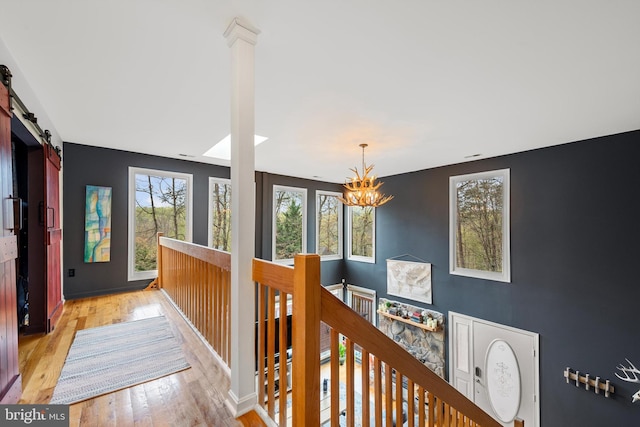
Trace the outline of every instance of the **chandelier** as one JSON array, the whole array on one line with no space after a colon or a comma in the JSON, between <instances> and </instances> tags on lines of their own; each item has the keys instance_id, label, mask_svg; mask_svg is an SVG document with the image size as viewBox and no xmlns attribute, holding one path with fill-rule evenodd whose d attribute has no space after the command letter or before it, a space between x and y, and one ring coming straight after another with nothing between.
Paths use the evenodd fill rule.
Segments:
<instances>
[{"instance_id":1,"label":"chandelier","mask_svg":"<svg viewBox=\"0 0 640 427\"><path fill-rule=\"evenodd\" d=\"M378 192L378 189L382 186L383 182L376 182L376 175L370 176L369 175L373 169L374 165L366 166L364 159L364 150L369 145L364 143L359 145L362 149L362 169L363 175L361 176L357 168L351 169L356 175L343 185L346 190L343 197L338 199L347 206L376 207L381 206L391 200L394 196L387 196Z\"/></svg>"}]
</instances>

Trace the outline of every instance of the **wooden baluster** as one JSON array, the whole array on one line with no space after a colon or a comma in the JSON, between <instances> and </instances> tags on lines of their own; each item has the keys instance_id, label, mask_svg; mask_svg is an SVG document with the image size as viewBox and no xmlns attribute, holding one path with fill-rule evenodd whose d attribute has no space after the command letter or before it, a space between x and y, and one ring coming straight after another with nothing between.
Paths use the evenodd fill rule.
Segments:
<instances>
[{"instance_id":1,"label":"wooden baluster","mask_svg":"<svg viewBox=\"0 0 640 427\"><path fill-rule=\"evenodd\" d=\"M425 405L425 394L426 392L422 386L418 386L418 423L420 427L424 427L425 425L425 416L427 409Z\"/></svg>"},{"instance_id":2,"label":"wooden baluster","mask_svg":"<svg viewBox=\"0 0 640 427\"><path fill-rule=\"evenodd\" d=\"M340 382L339 371L339 334L335 329L331 329L330 334L331 342L330 346L331 356L330 360L331 376L330 389L331 387L330 410L331 427L339 427L339 414L340 410L339 405L339 386Z\"/></svg>"},{"instance_id":3,"label":"wooden baluster","mask_svg":"<svg viewBox=\"0 0 640 427\"><path fill-rule=\"evenodd\" d=\"M375 413L375 426L382 426L382 398L383 392L382 385L381 362L379 358L375 357L374 360L374 383Z\"/></svg>"},{"instance_id":4,"label":"wooden baluster","mask_svg":"<svg viewBox=\"0 0 640 427\"><path fill-rule=\"evenodd\" d=\"M266 286L258 283L257 301L258 299L258 312L257 316L258 322L256 342L257 342L257 363L256 363L258 375L258 404L263 408L265 404L265 390L264 386L265 382L265 374L264 370L265 366L265 332L264 327L266 296L265 298L266 290Z\"/></svg>"},{"instance_id":5,"label":"wooden baluster","mask_svg":"<svg viewBox=\"0 0 640 427\"><path fill-rule=\"evenodd\" d=\"M431 427L435 427L436 418L437 414L435 397L432 392L428 392L428 426Z\"/></svg>"},{"instance_id":6,"label":"wooden baluster","mask_svg":"<svg viewBox=\"0 0 640 427\"><path fill-rule=\"evenodd\" d=\"M212 320L214 328L213 330L212 345L216 351L220 351L221 345L221 340L220 338L223 331L223 325L221 319L220 300L219 296L222 288L219 284L220 274L219 269L215 268L215 276L214 283L216 283L212 290L211 300L212 306Z\"/></svg>"},{"instance_id":7,"label":"wooden baluster","mask_svg":"<svg viewBox=\"0 0 640 427\"><path fill-rule=\"evenodd\" d=\"M205 302L206 324L206 332L205 336L207 340L207 342L212 343L212 335L213 321L212 316L211 295L212 289L215 284L214 279L215 281L214 271L218 268L210 264L209 264L207 268L207 281L208 285L206 289ZM225 358L225 362L228 363L228 362Z\"/></svg>"},{"instance_id":8,"label":"wooden baluster","mask_svg":"<svg viewBox=\"0 0 640 427\"><path fill-rule=\"evenodd\" d=\"M187 256L187 268L185 280L187 288L187 303L189 310L188 318L195 324L194 321L196 317L195 300L195 260L191 257Z\"/></svg>"},{"instance_id":9,"label":"wooden baluster","mask_svg":"<svg viewBox=\"0 0 640 427\"><path fill-rule=\"evenodd\" d=\"M445 402L444 403L443 407L444 415L444 420L443 425L448 426L450 426L451 425L450 408L449 404Z\"/></svg>"},{"instance_id":10,"label":"wooden baluster","mask_svg":"<svg viewBox=\"0 0 640 427\"><path fill-rule=\"evenodd\" d=\"M354 381L355 371L354 364L355 360L354 353L354 342L347 338L346 341L346 398L347 402L346 411L346 421L348 427L353 427L355 418L354 417L355 410L354 399L354 390L355 392Z\"/></svg>"},{"instance_id":11,"label":"wooden baluster","mask_svg":"<svg viewBox=\"0 0 640 427\"><path fill-rule=\"evenodd\" d=\"M287 398L287 294L281 291L279 293L279 358L279 412L280 426L286 426L287 406L286 402Z\"/></svg>"},{"instance_id":12,"label":"wooden baluster","mask_svg":"<svg viewBox=\"0 0 640 427\"><path fill-rule=\"evenodd\" d=\"M396 393L395 399L396 407L395 409L396 425L402 425L403 413L403 376L397 368L395 371L395 389Z\"/></svg>"},{"instance_id":13,"label":"wooden baluster","mask_svg":"<svg viewBox=\"0 0 640 427\"><path fill-rule=\"evenodd\" d=\"M407 396L408 408L407 415L408 427L415 427L414 424L415 415L414 411L415 407L415 388L413 381L410 379L408 379L407 390Z\"/></svg>"},{"instance_id":14,"label":"wooden baluster","mask_svg":"<svg viewBox=\"0 0 640 427\"><path fill-rule=\"evenodd\" d=\"M393 397L392 388L392 367L387 364L384 365L385 373L385 412L386 410L385 425L390 427L392 424L392 414L393 410L392 403L392 395Z\"/></svg>"},{"instance_id":15,"label":"wooden baluster","mask_svg":"<svg viewBox=\"0 0 640 427\"><path fill-rule=\"evenodd\" d=\"M219 286L217 291L218 295L218 313L220 324L220 329L218 335L218 345L220 349L224 349L226 340L225 336L229 326L228 324L229 314L227 308L227 298L226 291L225 287Z\"/></svg>"},{"instance_id":16,"label":"wooden baluster","mask_svg":"<svg viewBox=\"0 0 640 427\"><path fill-rule=\"evenodd\" d=\"M216 267L213 272L214 276L214 285L211 290L211 294L209 297L211 302L212 334L212 345L216 348L221 348L221 342L220 337L223 332L223 325L221 321L220 310L219 295L223 288L222 283L223 278L221 269ZM228 362L228 353L227 356L227 364ZM264 315L264 309L263 311L263 317Z\"/></svg>"},{"instance_id":17,"label":"wooden baluster","mask_svg":"<svg viewBox=\"0 0 640 427\"><path fill-rule=\"evenodd\" d=\"M275 379L274 375L275 371L275 291L273 288L269 288L268 292L267 315L267 385L268 413L270 418L274 420L275 410L274 402L275 398Z\"/></svg>"},{"instance_id":18,"label":"wooden baluster","mask_svg":"<svg viewBox=\"0 0 640 427\"><path fill-rule=\"evenodd\" d=\"M196 287L196 313L197 319L195 323L197 329L201 332L204 328L204 324L203 320L204 314L204 308L202 304L203 300L202 296L203 292L204 284L204 276L203 261L196 259L195 261L196 275L195 279Z\"/></svg>"},{"instance_id":19,"label":"wooden baluster","mask_svg":"<svg viewBox=\"0 0 640 427\"><path fill-rule=\"evenodd\" d=\"M370 423L370 375L369 354L363 347L361 350L362 360L361 364L362 404L362 427L369 427Z\"/></svg>"},{"instance_id":20,"label":"wooden baluster","mask_svg":"<svg viewBox=\"0 0 640 427\"><path fill-rule=\"evenodd\" d=\"M225 316L224 327L224 334L227 338L227 360L230 360L231 350L231 313L233 308L231 306L231 271L229 270L225 273L223 282L224 286L222 286L224 295L225 296L224 301ZM228 361L228 365L231 366L229 362Z\"/></svg>"},{"instance_id":21,"label":"wooden baluster","mask_svg":"<svg viewBox=\"0 0 640 427\"><path fill-rule=\"evenodd\" d=\"M157 279L158 283L158 288L161 289L162 287L163 265L162 252L162 247L160 243L160 238L165 234L161 232L157 232L157 259L158 275Z\"/></svg>"}]
</instances>

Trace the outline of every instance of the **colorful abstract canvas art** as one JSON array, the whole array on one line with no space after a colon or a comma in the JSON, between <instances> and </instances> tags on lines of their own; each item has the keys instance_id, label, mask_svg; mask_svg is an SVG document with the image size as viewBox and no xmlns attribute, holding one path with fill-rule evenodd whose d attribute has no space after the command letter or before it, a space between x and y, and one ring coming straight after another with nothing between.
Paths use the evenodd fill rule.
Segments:
<instances>
[{"instance_id":1,"label":"colorful abstract canvas art","mask_svg":"<svg viewBox=\"0 0 640 427\"><path fill-rule=\"evenodd\" d=\"M85 215L85 235L84 262L88 263L103 262L110 262L111 230L111 211L112 191L112 187L106 187L87 185L86 190Z\"/></svg>"}]
</instances>

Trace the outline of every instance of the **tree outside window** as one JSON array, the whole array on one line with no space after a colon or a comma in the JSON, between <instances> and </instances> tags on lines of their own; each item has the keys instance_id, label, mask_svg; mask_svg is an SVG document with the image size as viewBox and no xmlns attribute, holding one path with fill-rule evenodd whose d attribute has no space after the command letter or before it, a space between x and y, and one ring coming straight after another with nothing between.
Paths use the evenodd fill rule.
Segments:
<instances>
[{"instance_id":1,"label":"tree outside window","mask_svg":"<svg viewBox=\"0 0 640 427\"><path fill-rule=\"evenodd\" d=\"M156 275L157 245L157 235L160 231L167 237L187 241L191 241L191 175L149 170L144 169L130 168L129 237L129 280L151 278Z\"/></svg>"},{"instance_id":2,"label":"tree outside window","mask_svg":"<svg viewBox=\"0 0 640 427\"><path fill-rule=\"evenodd\" d=\"M456 262L457 267L496 272L502 272L502 231L503 179L499 176L484 179L463 181L457 184L457 198L458 202L456 235L458 244Z\"/></svg>"},{"instance_id":3,"label":"tree outside window","mask_svg":"<svg viewBox=\"0 0 640 427\"><path fill-rule=\"evenodd\" d=\"M342 222L343 204L339 201L340 193L336 193L321 191L317 191L316 196L316 252L324 259L342 259Z\"/></svg>"},{"instance_id":4,"label":"tree outside window","mask_svg":"<svg viewBox=\"0 0 640 427\"><path fill-rule=\"evenodd\" d=\"M216 178L209 178L209 246L215 249L228 252L231 252L231 185L229 180Z\"/></svg>"},{"instance_id":5,"label":"tree outside window","mask_svg":"<svg viewBox=\"0 0 640 427\"><path fill-rule=\"evenodd\" d=\"M371 207L361 207L355 206L349 208L349 230L350 234L349 239L349 259L371 262L375 262L375 208Z\"/></svg>"},{"instance_id":6,"label":"tree outside window","mask_svg":"<svg viewBox=\"0 0 640 427\"><path fill-rule=\"evenodd\" d=\"M288 261L292 260L295 254L305 252L306 248L306 189L300 189L292 187L286 187L274 186L274 216L273 261Z\"/></svg>"},{"instance_id":7,"label":"tree outside window","mask_svg":"<svg viewBox=\"0 0 640 427\"><path fill-rule=\"evenodd\" d=\"M510 282L509 227L509 170L505 169L460 176L450 177L450 270L452 274Z\"/></svg>"}]
</instances>

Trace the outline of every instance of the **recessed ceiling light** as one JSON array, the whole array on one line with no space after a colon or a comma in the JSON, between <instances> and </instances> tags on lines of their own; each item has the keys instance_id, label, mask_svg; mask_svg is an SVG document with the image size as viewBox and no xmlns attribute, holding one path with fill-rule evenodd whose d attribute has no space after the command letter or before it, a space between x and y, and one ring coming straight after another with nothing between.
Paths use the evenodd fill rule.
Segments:
<instances>
[{"instance_id":1,"label":"recessed ceiling light","mask_svg":"<svg viewBox=\"0 0 640 427\"><path fill-rule=\"evenodd\" d=\"M192 158L196 156L192 155L191 155L183 153L181 153L177 154L181 157L187 157Z\"/></svg>"},{"instance_id":2,"label":"recessed ceiling light","mask_svg":"<svg viewBox=\"0 0 640 427\"><path fill-rule=\"evenodd\" d=\"M213 145L210 149L203 154L203 156L228 160L230 160L231 156L230 151L230 140L231 136L227 134L227 136L217 143ZM254 135L254 141L255 147L269 138L257 135Z\"/></svg>"},{"instance_id":3,"label":"recessed ceiling light","mask_svg":"<svg viewBox=\"0 0 640 427\"><path fill-rule=\"evenodd\" d=\"M478 153L477 154L467 155L469 156L464 156L464 158L472 158L479 157L483 154Z\"/></svg>"}]
</instances>

